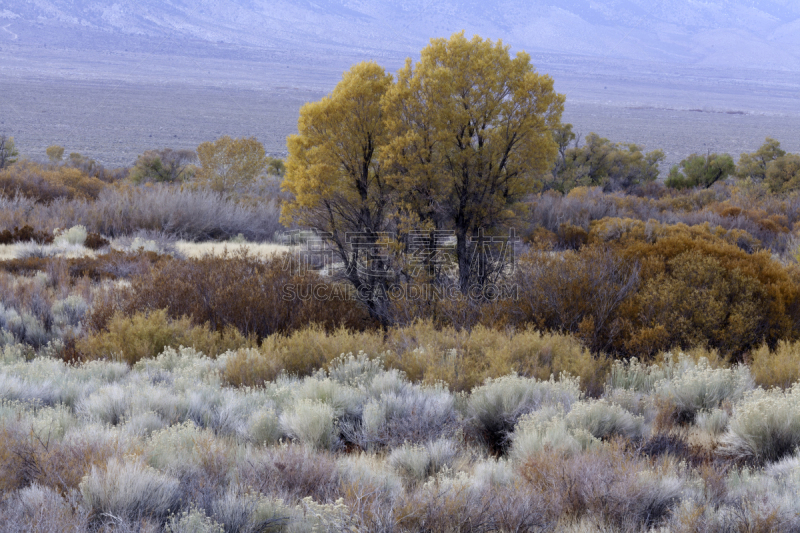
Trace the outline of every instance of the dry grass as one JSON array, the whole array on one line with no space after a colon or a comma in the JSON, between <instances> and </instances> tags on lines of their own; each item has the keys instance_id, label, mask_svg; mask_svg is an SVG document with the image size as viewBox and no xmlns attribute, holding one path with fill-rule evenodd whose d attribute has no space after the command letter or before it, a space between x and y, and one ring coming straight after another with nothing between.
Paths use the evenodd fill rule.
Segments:
<instances>
[{"instance_id":1,"label":"dry grass","mask_svg":"<svg viewBox=\"0 0 800 533\"><path fill-rule=\"evenodd\" d=\"M237 242L198 242L178 241L174 245L182 255L188 258L199 258L206 255L217 256L225 255L226 251L230 255L244 252L253 257L260 257L265 258L277 254L281 254L287 252L291 253L297 251L298 247L273 243Z\"/></svg>"}]
</instances>

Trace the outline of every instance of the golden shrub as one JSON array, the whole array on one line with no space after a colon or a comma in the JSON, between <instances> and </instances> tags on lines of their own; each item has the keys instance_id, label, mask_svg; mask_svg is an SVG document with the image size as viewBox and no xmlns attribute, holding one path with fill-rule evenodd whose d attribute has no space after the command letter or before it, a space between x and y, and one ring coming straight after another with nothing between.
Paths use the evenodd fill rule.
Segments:
<instances>
[{"instance_id":1,"label":"golden shrub","mask_svg":"<svg viewBox=\"0 0 800 533\"><path fill-rule=\"evenodd\" d=\"M750 353L750 368L756 383L763 388L780 387L784 389L789 388L800 379L800 342L780 341L773 351L768 346L762 345Z\"/></svg>"},{"instance_id":2,"label":"golden shrub","mask_svg":"<svg viewBox=\"0 0 800 533\"><path fill-rule=\"evenodd\" d=\"M85 360L106 359L116 359L132 364L144 358L152 358L161 353L166 346L184 346L191 347L212 357L227 350L254 345L254 340L248 340L236 328L229 327L219 332L210 330L206 325L201 326L193 325L188 318L170 319L164 309L147 313L137 313L129 317L119 313L114 314L104 330L89 335L76 341L76 348Z\"/></svg>"}]
</instances>

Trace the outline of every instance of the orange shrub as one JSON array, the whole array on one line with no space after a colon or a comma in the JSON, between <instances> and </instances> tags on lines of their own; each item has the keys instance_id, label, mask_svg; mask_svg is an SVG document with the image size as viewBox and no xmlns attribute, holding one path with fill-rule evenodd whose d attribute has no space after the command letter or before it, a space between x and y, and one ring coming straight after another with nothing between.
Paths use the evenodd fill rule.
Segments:
<instances>
[{"instance_id":1,"label":"orange shrub","mask_svg":"<svg viewBox=\"0 0 800 533\"><path fill-rule=\"evenodd\" d=\"M95 177L90 176L78 169L64 166L46 166L25 160L0 171L0 189L35 199L41 202L49 202L58 198L77 198L96 199L101 191L106 187L105 183Z\"/></svg>"}]
</instances>

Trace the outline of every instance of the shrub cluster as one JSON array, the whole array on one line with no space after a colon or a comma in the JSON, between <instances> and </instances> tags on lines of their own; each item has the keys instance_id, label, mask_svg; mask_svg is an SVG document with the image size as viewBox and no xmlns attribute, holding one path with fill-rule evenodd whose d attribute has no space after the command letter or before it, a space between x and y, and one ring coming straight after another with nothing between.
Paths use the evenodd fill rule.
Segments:
<instances>
[{"instance_id":1,"label":"shrub cluster","mask_svg":"<svg viewBox=\"0 0 800 533\"><path fill-rule=\"evenodd\" d=\"M280 376L257 387L229 387L221 379L237 351L210 358L190 348L167 349L132 365L102 360L70 365L48 356L46 349L29 361L22 345L8 345L0 356L0 515L11 530L293 531L334 530L372 531L391 523L390 531L447 530L455 523L460 530L652 531L745 530L793 531L800 527L796 494L800 487L795 449L800 439L798 389L740 392L748 380L744 367L710 368L708 361L681 354L651 365L616 362L601 400L585 398L575 378L543 381L511 374L458 394L439 385L410 382L403 373L363 354L334 358L325 368L305 377ZM692 446L685 444L685 432L666 430L624 403L625 394L640 394L640 402L682 396L701 406L698 416L686 422L694 433ZM714 428L715 406L725 402L732 413L726 428Z\"/></svg>"},{"instance_id":2,"label":"shrub cluster","mask_svg":"<svg viewBox=\"0 0 800 533\"><path fill-rule=\"evenodd\" d=\"M673 347L687 348L701 344L738 358L764 343L773 349L780 340L794 340L800 313L800 272L795 265L779 263L766 252L747 253L739 244L750 237L741 231L712 230L709 226L670 225L626 219L606 219L593 223L587 236L588 244L579 250L554 254L534 251L520 259L515 278L520 286L520 301L506 306L506 315L512 324L531 322L546 330L567 331L577 335L595 352L604 351L626 356L649 357Z\"/></svg>"}]
</instances>

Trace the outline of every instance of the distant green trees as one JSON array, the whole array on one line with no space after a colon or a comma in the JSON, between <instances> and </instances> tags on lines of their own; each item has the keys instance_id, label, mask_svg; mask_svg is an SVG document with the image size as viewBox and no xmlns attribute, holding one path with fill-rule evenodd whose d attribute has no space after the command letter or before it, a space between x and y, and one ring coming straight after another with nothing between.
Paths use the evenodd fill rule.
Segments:
<instances>
[{"instance_id":1,"label":"distant green trees","mask_svg":"<svg viewBox=\"0 0 800 533\"><path fill-rule=\"evenodd\" d=\"M786 155L786 152L780 148L780 144L777 140L768 137L763 145L755 153L743 153L740 157L736 171L737 176L743 179L749 178L755 181L763 181L766 177L768 165L773 161Z\"/></svg>"},{"instance_id":2,"label":"distant green trees","mask_svg":"<svg viewBox=\"0 0 800 533\"><path fill-rule=\"evenodd\" d=\"M742 154L737 165L737 176L743 179L748 179L758 183L763 183L771 193L787 193L800 189L800 155L788 153L780 147L780 143L772 138L767 138L764 144L755 152Z\"/></svg>"},{"instance_id":3,"label":"distant green trees","mask_svg":"<svg viewBox=\"0 0 800 533\"><path fill-rule=\"evenodd\" d=\"M770 162L767 167L765 181L770 191L780 193L790 192L800 189L800 155L796 154L785 154Z\"/></svg>"},{"instance_id":4,"label":"distant green trees","mask_svg":"<svg viewBox=\"0 0 800 533\"><path fill-rule=\"evenodd\" d=\"M7 137L4 133L0 137L0 169L5 168L16 162L18 154L13 137Z\"/></svg>"},{"instance_id":5,"label":"distant green trees","mask_svg":"<svg viewBox=\"0 0 800 533\"><path fill-rule=\"evenodd\" d=\"M552 179L545 181L545 187L565 193L578 186L600 186L607 190L624 190L636 185L655 181L659 174L659 164L666 157L660 149L643 154L642 147L631 143L615 143L594 133L587 135L584 145L580 146L571 124L564 124L554 130L553 136L558 146L558 156L552 170Z\"/></svg>"},{"instance_id":6,"label":"distant green trees","mask_svg":"<svg viewBox=\"0 0 800 533\"><path fill-rule=\"evenodd\" d=\"M728 154L710 153L706 155L693 154L681 161L679 165L673 166L665 183L668 188L682 189L700 187L708 188L715 183L725 179L734 173L736 168L732 157Z\"/></svg>"},{"instance_id":7,"label":"distant green trees","mask_svg":"<svg viewBox=\"0 0 800 533\"><path fill-rule=\"evenodd\" d=\"M160 183L171 183L187 181L194 177L195 169L193 165L199 157L193 150L175 150L166 148L159 150L148 150L139 156L129 176L134 183L143 183L147 182Z\"/></svg>"}]
</instances>

